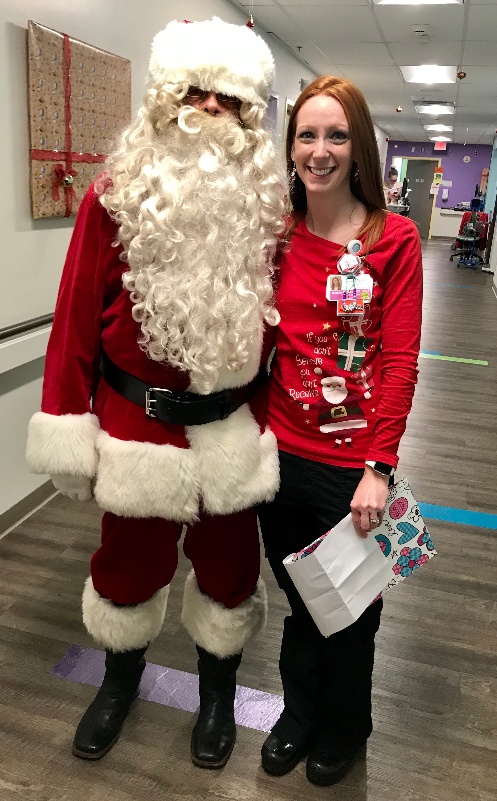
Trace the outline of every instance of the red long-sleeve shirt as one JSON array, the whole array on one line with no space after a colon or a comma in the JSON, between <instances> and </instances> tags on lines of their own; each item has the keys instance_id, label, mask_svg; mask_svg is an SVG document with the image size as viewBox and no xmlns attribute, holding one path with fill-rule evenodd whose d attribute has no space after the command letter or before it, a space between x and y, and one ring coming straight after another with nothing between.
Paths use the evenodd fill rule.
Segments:
<instances>
[{"instance_id":1,"label":"red long-sleeve shirt","mask_svg":"<svg viewBox=\"0 0 497 801\"><path fill-rule=\"evenodd\" d=\"M325 293L328 276L339 274L337 260L344 247L309 233L304 221L296 226L290 246L281 263L277 304L281 319L277 335L277 353L273 363L268 413L269 425L276 435L281 450L320 462L347 467L364 467L365 459L382 461L396 467L398 446L404 432L417 378L417 359L419 354L422 299L422 267L419 234L413 221L388 212L383 235L367 255L363 270L373 278L373 294L362 318L337 316L337 300L328 300Z\"/></svg>"}]
</instances>

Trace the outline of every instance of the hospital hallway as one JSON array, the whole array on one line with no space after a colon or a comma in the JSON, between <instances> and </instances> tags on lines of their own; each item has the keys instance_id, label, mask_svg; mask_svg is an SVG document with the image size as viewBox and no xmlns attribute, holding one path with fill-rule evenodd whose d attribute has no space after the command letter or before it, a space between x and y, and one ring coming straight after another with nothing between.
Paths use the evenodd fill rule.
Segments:
<instances>
[{"instance_id":1,"label":"hospital hallway","mask_svg":"<svg viewBox=\"0 0 497 801\"><path fill-rule=\"evenodd\" d=\"M377 639L373 697L374 730L365 755L339 785L321 788L307 783L304 761L283 778L267 776L260 766L260 748L281 707L278 652L286 604L264 559L262 571L268 588L269 610L267 629L246 647L238 675L238 737L232 756L224 769L211 771L195 768L190 761L190 736L197 706L195 647L180 622L183 585L190 565L181 553L162 632L148 650L141 695L132 708L118 743L102 760L91 762L72 757L71 744L75 728L102 678L103 660L81 621L81 596L91 554L98 546L100 512L94 503L77 503L57 494L0 538L0 801L276 801L367 801L497 801L497 303L490 274L461 267L452 262L449 239L423 243L424 317L419 382L401 449L397 477L407 476L439 555L386 594L382 623Z\"/></svg>"}]
</instances>

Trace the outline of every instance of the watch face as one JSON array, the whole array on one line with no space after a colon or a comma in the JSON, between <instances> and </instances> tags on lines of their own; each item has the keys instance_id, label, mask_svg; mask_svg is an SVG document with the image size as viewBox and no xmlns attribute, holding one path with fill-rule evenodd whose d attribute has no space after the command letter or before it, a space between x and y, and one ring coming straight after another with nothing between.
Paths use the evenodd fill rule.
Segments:
<instances>
[{"instance_id":1,"label":"watch face","mask_svg":"<svg viewBox=\"0 0 497 801\"><path fill-rule=\"evenodd\" d=\"M376 471L381 473L385 475L391 475L393 471L393 470L392 466L385 463L380 462L376 461L375 464L374 468Z\"/></svg>"}]
</instances>

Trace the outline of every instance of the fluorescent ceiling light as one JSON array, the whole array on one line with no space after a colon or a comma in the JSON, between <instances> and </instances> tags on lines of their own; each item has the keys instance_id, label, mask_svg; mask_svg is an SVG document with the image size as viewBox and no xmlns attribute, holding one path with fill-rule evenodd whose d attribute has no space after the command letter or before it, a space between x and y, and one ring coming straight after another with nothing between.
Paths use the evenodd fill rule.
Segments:
<instances>
[{"instance_id":1,"label":"fluorescent ceiling light","mask_svg":"<svg viewBox=\"0 0 497 801\"><path fill-rule=\"evenodd\" d=\"M442 136L437 136L435 137L429 137L431 141L445 142L449 142L453 140L452 139L448 137Z\"/></svg>"},{"instance_id":2,"label":"fluorescent ceiling light","mask_svg":"<svg viewBox=\"0 0 497 801\"><path fill-rule=\"evenodd\" d=\"M374 3L378 5L424 5L459 4L463 4L465 0L373 0Z\"/></svg>"},{"instance_id":3,"label":"fluorescent ceiling light","mask_svg":"<svg viewBox=\"0 0 497 801\"><path fill-rule=\"evenodd\" d=\"M453 131L453 126L446 125L442 124L432 124L430 125L426 125L422 126L424 127L426 131L436 131L440 132L444 131L449 132Z\"/></svg>"},{"instance_id":4,"label":"fluorescent ceiling light","mask_svg":"<svg viewBox=\"0 0 497 801\"><path fill-rule=\"evenodd\" d=\"M407 66L400 66L400 69L406 81L412 83L432 84L447 83L456 83L457 66L442 66L434 64L429 65Z\"/></svg>"},{"instance_id":5,"label":"fluorescent ceiling light","mask_svg":"<svg viewBox=\"0 0 497 801\"><path fill-rule=\"evenodd\" d=\"M455 112L454 106L451 104L433 103L418 103L414 105L419 114L427 114L435 116L439 116L451 114L454 114Z\"/></svg>"}]
</instances>

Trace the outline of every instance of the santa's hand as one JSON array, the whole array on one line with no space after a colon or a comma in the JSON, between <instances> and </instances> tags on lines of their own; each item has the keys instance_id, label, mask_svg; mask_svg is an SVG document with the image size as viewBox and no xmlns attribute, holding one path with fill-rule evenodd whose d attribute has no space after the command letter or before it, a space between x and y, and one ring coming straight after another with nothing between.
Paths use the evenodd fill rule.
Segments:
<instances>
[{"instance_id":1,"label":"santa's hand","mask_svg":"<svg viewBox=\"0 0 497 801\"><path fill-rule=\"evenodd\" d=\"M84 476L63 474L51 475L53 486L64 495L74 500L87 501L93 497L92 488L92 479Z\"/></svg>"},{"instance_id":2,"label":"santa's hand","mask_svg":"<svg viewBox=\"0 0 497 801\"><path fill-rule=\"evenodd\" d=\"M388 496L388 485L389 477L376 472L366 466L365 473L358 486L351 502L352 521L359 536L366 538L369 532L378 527L381 523Z\"/></svg>"}]
</instances>

